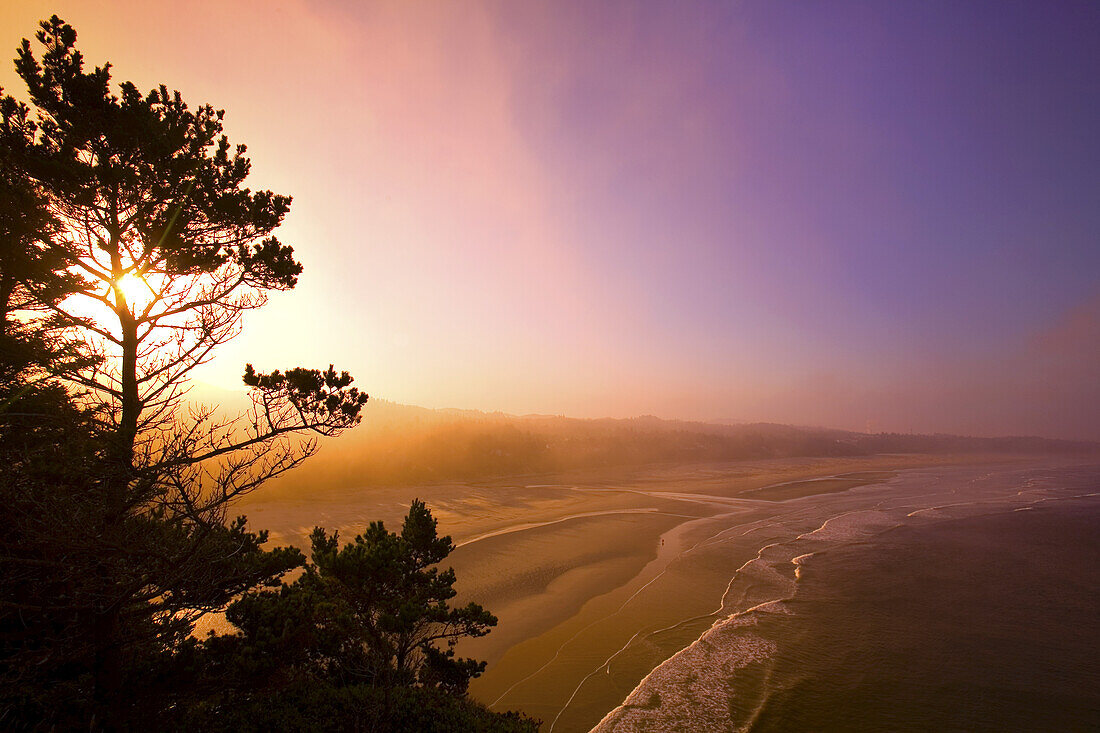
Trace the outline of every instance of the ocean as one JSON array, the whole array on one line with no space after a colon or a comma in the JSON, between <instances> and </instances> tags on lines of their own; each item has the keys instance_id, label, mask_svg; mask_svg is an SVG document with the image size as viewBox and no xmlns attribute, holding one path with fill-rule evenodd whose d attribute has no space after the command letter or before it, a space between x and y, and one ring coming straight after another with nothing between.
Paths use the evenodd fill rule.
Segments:
<instances>
[{"instance_id":1,"label":"ocean","mask_svg":"<svg viewBox=\"0 0 1100 733\"><path fill-rule=\"evenodd\" d=\"M721 601L722 611L701 636L655 668L594 731L1100 731L1100 465L1069 464L931 473L912 472L895 482L888 501L831 515L814 530L764 546L736 571Z\"/></svg>"}]
</instances>

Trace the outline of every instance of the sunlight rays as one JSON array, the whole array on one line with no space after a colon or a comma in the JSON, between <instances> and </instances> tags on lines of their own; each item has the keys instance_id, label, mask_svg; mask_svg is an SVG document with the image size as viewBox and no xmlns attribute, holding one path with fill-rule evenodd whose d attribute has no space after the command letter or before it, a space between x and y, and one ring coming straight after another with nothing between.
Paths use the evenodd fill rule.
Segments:
<instances>
[{"instance_id":1,"label":"sunlight rays","mask_svg":"<svg viewBox=\"0 0 1100 733\"><path fill-rule=\"evenodd\" d=\"M132 273L127 273L117 280L115 285L131 309L138 309L148 302L154 293L146 280Z\"/></svg>"}]
</instances>

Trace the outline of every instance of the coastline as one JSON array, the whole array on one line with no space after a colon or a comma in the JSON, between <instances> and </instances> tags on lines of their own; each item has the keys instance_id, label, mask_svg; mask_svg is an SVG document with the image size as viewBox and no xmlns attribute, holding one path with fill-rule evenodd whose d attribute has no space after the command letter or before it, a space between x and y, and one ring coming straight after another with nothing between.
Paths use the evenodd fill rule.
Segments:
<instances>
[{"instance_id":1,"label":"coastline","mask_svg":"<svg viewBox=\"0 0 1100 733\"><path fill-rule=\"evenodd\" d=\"M874 556L893 539L906 540L908 554L894 552L907 563L920 556L911 546L924 550L935 533L953 532L956 540L969 521L973 526L996 525L1026 512L1068 506L1071 502L1090 501L1095 510L1098 494L1060 485L1040 467L1033 478L1022 478L1010 471L983 477L989 483L1005 480L1004 491L981 492L970 501L950 501L910 512L903 506L844 514L823 523L819 529L762 550L757 559L740 568L730 585L753 586L752 570L757 581L771 572L767 583L755 582L756 597L744 596L698 638L649 672L616 708L607 713L593 729L593 733L672 729L691 731L756 729L774 687L785 685L772 679L777 673L774 659L786 640L805 638L795 619L809 607L801 601L803 571L845 553L858 559ZM793 721L784 715L792 706L788 692L780 701L772 700L771 712L780 722L778 727L759 726L760 730L783 730L792 725L820 725L813 710ZM844 632L829 653L834 660L845 657ZM949 567L968 555L939 557L932 567ZM814 678L803 663L795 672L789 672L793 679ZM898 567L907 567L906 576L917 568L894 563L887 578L896 578ZM868 609L859 606L850 623L858 623ZM957 634L964 621L958 619L947 629ZM1091 468L1094 482L1100 474L1100 466ZM810 638L828 638L827 632L819 631ZM820 677L827 688L831 681L823 671ZM905 729L922 730L920 721ZM920 600L913 599L909 606L920 607ZM974 586L964 577L962 588ZM822 580L814 588L821 596ZM763 564L767 573L752 565ZM1015 487L1008 479L1020 480Z\"/></svg>"},{"instance_id":2,"label":"coastline","mask_svg":"<svg viewBox=\"0 0 1100 733\"><path fill-rule=\"evenodd\" d=\"M679 465L655 465L632 469L524 477L523 483L505 479L477 483L334 490L265 502L259 495L242 506L254 526L271 528L273 541L301 543L314 524L339 529L345 537L361 532L367 522L381 518L391 527L415 496L428 501L443 533L452 535L458 547L445 563L457 570L459 601L476 600L500 618L499 626L485 638L463 641L457 652L489 662L488 670L471 685L470 695L498 710L519 709L544 721L543 731L588 730L630 694L643 678L677 652L691 645L719 618L750 601L763 586L730 584L735 571L756 558L762 548L820 528L824 517L862 508L894 493L915 473L983 473L992 464L1011 471L1035 461L1004 456L883 455L853 458L806 458Z\"/></svg>"}]
</instances>

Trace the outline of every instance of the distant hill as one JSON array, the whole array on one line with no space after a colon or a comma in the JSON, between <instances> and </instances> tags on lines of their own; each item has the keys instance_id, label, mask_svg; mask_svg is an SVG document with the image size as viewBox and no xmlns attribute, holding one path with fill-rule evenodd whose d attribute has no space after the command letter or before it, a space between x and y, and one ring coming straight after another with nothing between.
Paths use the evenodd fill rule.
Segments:
<instances>
[{"instance_id":1,"label":"distant hill","mask_svg":"<svg viewBox=\"0 0 1100 733\"><path fill-rule=\"evenodd\" d=\"M372 399L365 408L363 424L335 440L324 441L323 449L302 468L271 484L273 489L299 487L305 482L316 488L340 486L397 485L639 465L660 462L696 462L806 456L855 456L882 453L1008 453L1085 455L1100 454L1100 444L1029 437L982 438L949 435L873 434L765 423L736 424L666 420L651 416L622 419L583 419L541 415L520 416L455 409L435 410Z\"/></svg>"}]
</instances>

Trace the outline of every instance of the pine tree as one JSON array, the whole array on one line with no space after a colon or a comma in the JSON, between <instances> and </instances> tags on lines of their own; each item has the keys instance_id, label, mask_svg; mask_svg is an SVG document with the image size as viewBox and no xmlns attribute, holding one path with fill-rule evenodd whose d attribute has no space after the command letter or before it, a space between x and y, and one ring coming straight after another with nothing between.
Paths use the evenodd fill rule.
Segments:
<instances>
[{"instance_id":1,"label":"pine tree","mask_svg":"<svg viewBox=\"0 0 1100 733\"><path fill-rule=\"evenodd\" d=\"M38 59L25 39L15 61L32 107L6 97L0 103L0 181L6 194L0 212L0 281L5 331L24 323L19 343L64 344L67 356L39 350L36 364L24 354L6 353L1 427L7 459L0 480L6 523L4 567L5 583L0 608L5 670L17 676L49 670L66 694L25 708L8 697L5 707L50 716L61 727L76 720L107 728L123 727L151 697L124 694L127 684L149 685L148 666L177 650L198 616L223 607L239 593L275 579L305 559L296 549L262 550L265 534L251 532L227 514L234 499L301 463L315 449L316 441L294 439L299 434L334 435L358 423L366 399L346 372L298 368L264 374L244 368L254 407L240 421L215 421L213 408L195 409L183 402L189 374L239 331L242 313L265 304L268 292L293 289L302 270L289 248L272 235L289 209L290 197L245 187L250 165L244 146L231 147L222 130L223 113L205 105L193 109L163 84L144 95L129 81L112 88L109 64L86 72L74 29L55 16L42 23L37 38L45 50ZM29 410L28 384L50 384L52 404Z\"/></svg>"},{"instance_id":2,"label":"pine tree","mask_svg":"<svg viewBox=\"0 0 1100 733\"><path fill-rule=\"evenodd\" d=\"M453 608L449 602L456 596L454 570L438 567L455 548L449 536L438 537L436 521L424 503L414 499L399 533L387 531L382 522L371 522L366 531L341 546L338 536L317 528L312 535L311 561L295 581L277 589L249 592L228 607L226 617L236 628L232 635L213 635L199 646L198 666L210 692L206 709L221 710L232 706L248 710L228 719L237 727L243 719L285 716L289 707L308 719L303 728L333 730L536 730L538 725L515 714L496 715L463 700L471 679L481 674L486 663L456 656L455 647L462 639L484 636L498 620L476 602ZM307 706L327 712L323 721L313 712L300 709ZM214 718L200 718L195 725L209 728ZM433 709L435 718L416 711Z\"/></svg>"}]
</instances>

